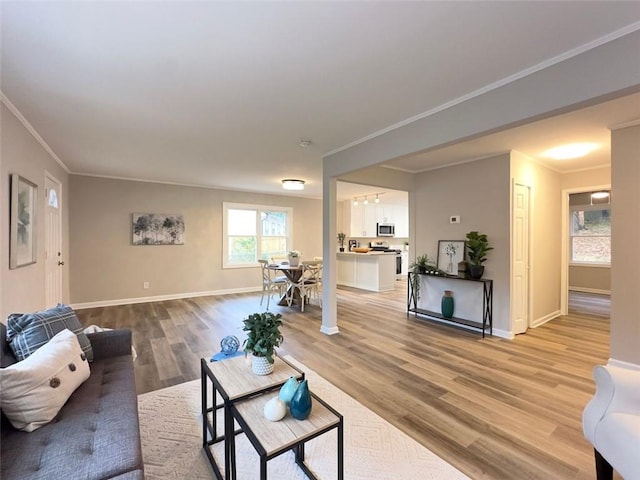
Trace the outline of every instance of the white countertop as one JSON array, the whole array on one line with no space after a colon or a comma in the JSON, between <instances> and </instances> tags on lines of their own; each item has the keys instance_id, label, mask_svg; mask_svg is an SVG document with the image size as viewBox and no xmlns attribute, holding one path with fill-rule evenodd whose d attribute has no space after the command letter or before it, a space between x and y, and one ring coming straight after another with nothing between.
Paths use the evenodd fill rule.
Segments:
<instances>
[{"instance_id":1,"label":"white countertop","mask_svg":"<svg viewBox=\"0 0 640 480\"><path fill-rule=\"evenodd\" d=\"M337 252L339 256L340 255L347 255L364 256L368 256L389 255L397 255L400 253L398 252L387 252L375 251L371 251L367 253L362 253L346 251L344 252Z\"/></svg>"}]
</instances>

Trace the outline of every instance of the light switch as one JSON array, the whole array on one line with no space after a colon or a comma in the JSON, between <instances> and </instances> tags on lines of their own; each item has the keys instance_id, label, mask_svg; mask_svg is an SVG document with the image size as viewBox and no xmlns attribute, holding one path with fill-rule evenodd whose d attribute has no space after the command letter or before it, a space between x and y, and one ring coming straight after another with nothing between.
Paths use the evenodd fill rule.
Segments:
<instances>
[{"instance_id":1,"label":"light switch","mask_svg":"<svg viewBox=\"0 0 640 480\"><path fill-rule=\"evenodd\" d=\"M460 224L461 222L461 218L459 215L455 215L450 217L450 224Z\"/></svg>"}]
</instances>

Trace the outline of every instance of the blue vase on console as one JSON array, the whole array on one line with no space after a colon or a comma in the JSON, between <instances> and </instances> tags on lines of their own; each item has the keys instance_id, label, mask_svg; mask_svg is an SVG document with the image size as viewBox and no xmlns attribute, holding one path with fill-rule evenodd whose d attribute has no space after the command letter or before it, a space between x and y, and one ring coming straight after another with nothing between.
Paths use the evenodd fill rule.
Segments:
<instances>
[{"instance_id":1,"label":"blue vase on console","mask_svg":"<svg viewBox=\"0 0 640 480\"><path fill-rule=\"evenodd\" d=\"M290 412L293 417L299 420L304 420L310 415L312 408L312 398L308 386L308 382L305 378L299 385L290 402Z\"/></svg>"},{"instance_id":2,"label":"blue vase on console","mask_svg":"<svg viewBox=\"0 0 640 480\"><path fill-rule=\"evenodd\" d=\"M445 290L443 296L441 300L441 312L443 317L448 318L452 318L454 311L454 299L452 295L452 291Z\"/></svg>"}]
</instances>

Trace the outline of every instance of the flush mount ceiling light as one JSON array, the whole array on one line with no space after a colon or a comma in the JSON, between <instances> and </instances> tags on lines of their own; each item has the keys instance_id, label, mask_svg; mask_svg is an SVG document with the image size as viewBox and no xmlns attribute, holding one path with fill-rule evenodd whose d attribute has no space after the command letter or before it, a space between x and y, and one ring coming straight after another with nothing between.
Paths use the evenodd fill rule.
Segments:
<instances>
[{"instance_id":1,"label":"flush mount ceiling light","mask_svg":"<svg viewBox=\"0 0 640 480\"><path fill-rule=\"evenodd\" d=\"M304 189L305 181L297 179L283 179L282 182L282 188L286 190L302 190Z\"/></svg>"},{"instance_id":2,"label":"flush mount ceiling light","mask_svg":"<svg viewBox=\"0 0 640 480\"><path fill-rule=\"evenodd\" d=\"M298 143L299 146L305 148L310 146L312 142L310 141L312 140L302 139L304 140L300 140Z\"/></svg>"},{"instance_id":3,"label":"flush mount ceiling light","mask_svg":"<svg viewBox=\"0 0 640 480\"><path fill-rule=\"evenodd\" d=\"M610 194L608 194L610 193L605 191L601 191L599 192L595 192L591 194L591 198L594 199L601 199L608 198Z\"/></svg>"},{"instance_id":4,"label":"flush mount ceiling light","mask_svg":"<svg viewBox=\"0 0 640 480\"><path fill-rule=\"evenodd\" d=\"M541 154L545 157L560 160L564 160L582 157L597 149L599 145L595 143L576 143L572 144L569 144L556 147L546 151Z\"/></svg>"}]
</instances>

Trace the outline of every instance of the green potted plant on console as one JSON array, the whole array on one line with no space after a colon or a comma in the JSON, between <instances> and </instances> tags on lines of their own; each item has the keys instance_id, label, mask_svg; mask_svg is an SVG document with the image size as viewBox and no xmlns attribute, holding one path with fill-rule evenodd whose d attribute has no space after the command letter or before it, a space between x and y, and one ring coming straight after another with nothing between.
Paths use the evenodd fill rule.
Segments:
<instances>
[{"instance_id":1,"label":"green potted plant on console","mask_svg":"<svg viewBox=\"0 0 640 480\"><path fill-rule=\"evenodd\" d=\"M342 232L341 232L337 234L338 241L340 245L340 252L344 252L344 243L346 238L346 234Z\"/></svg>"},{"instance_id":2,"label":"green potted plant on console","mask_svg":"<svg viewBox=\"0 0 640 480\"><path fill-rule=\"evenodd\" d=\"M280 331L282 325L281 314L274 314L269 312L251 314L247 318L243 320L244 325L243 330L249 333L243 344L245 355L251 352L253 353L252 362L252 372L258 375L266 375L272 373L274 369L274 356L275 348L279 346L283 341L283 337Z\"/></svg>"},{"instance_id":3,"label":"green potted plant on console","mask_svg":"<svg viewBox=\"0 0 640 480\"><path fill-rule=\"evenodd\" d=\"M481 279L484 273L484 263L487 259L487 253L494 248L489 245L489 243L486 234L481 234L477 231L472 231L466 234L467 253L470 262L469 269L469 276L473 279Z\"/></svg>"}]
</instances>

